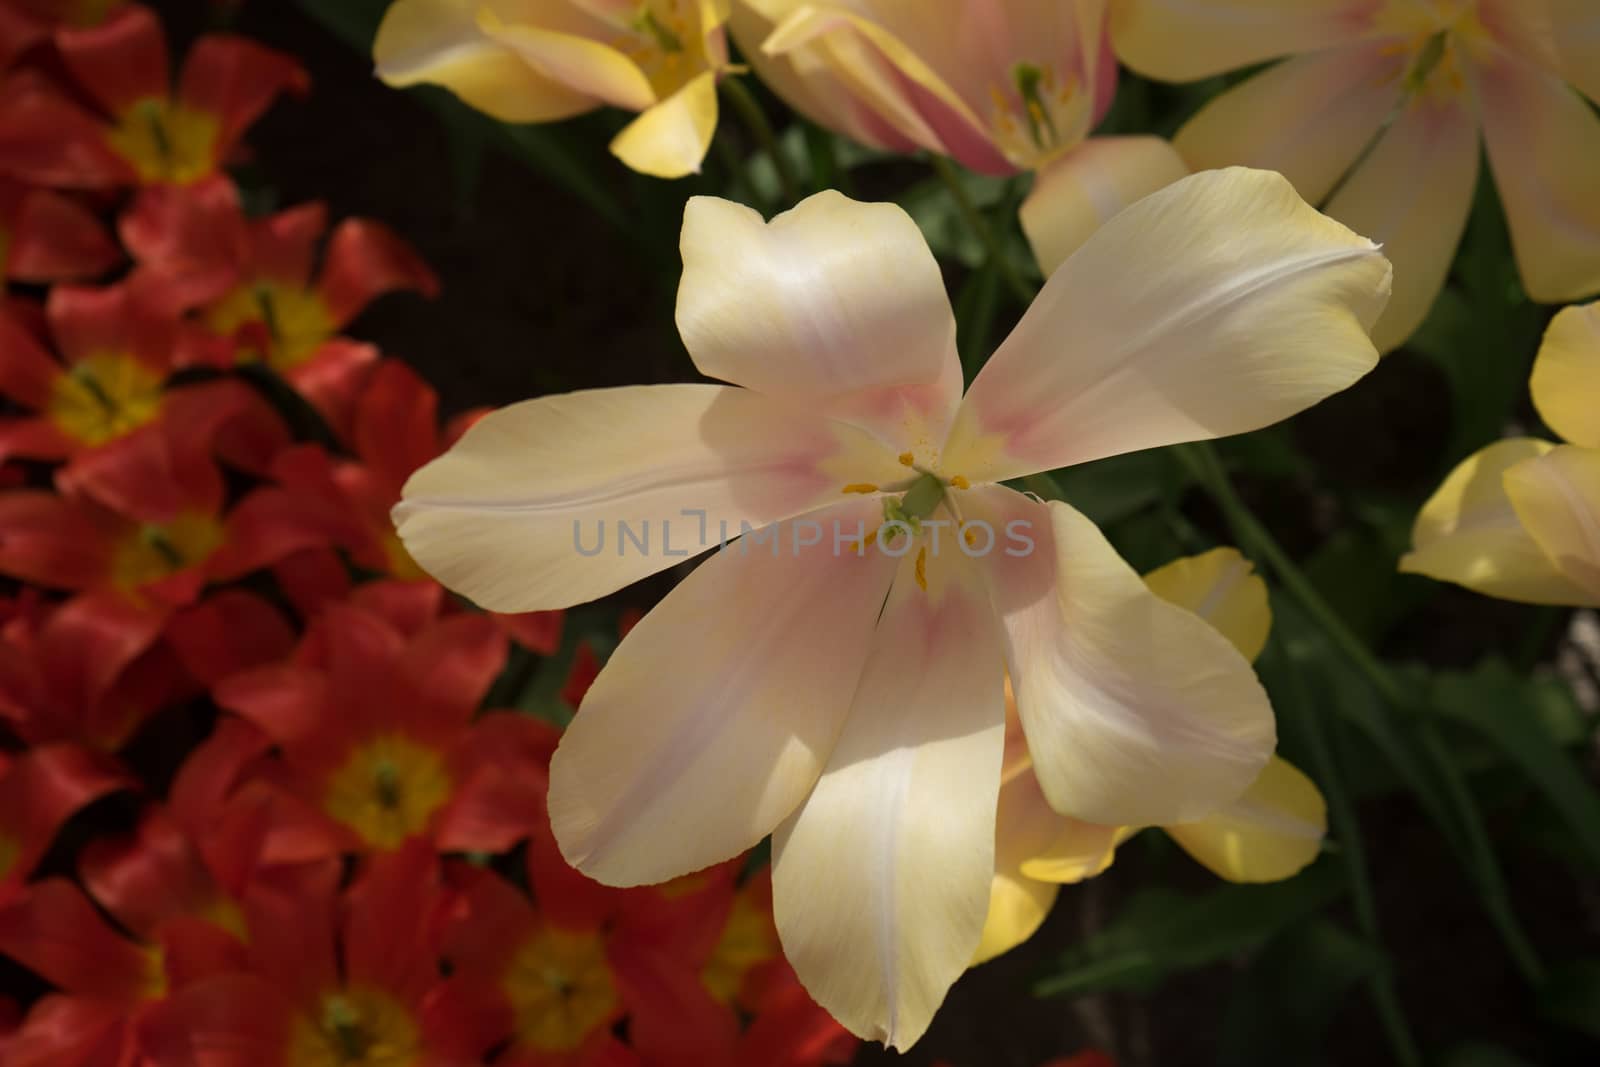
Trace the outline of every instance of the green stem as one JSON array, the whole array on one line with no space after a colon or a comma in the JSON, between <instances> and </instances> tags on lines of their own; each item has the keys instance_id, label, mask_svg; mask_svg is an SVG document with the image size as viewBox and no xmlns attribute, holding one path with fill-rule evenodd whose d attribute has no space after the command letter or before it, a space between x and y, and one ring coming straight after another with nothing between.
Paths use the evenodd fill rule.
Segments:
<instances>
[{"instance_id":1,"label":"green stem","mask_svg":"<svg viewBox=\"0 0 1600 1067\"><path fill-rule=\"evenodd\" d=\"M1395 711L1415 713L1423 749L1445 789L1445 797L1453 812L1466 867L1476 880L1484 908L1525 980L1536 985L1544 979L1544 969L1511 908L1508 891L1475 802L1427 716L1421 696L1402 684L1349 628L1236 493L1217 454L1208 441L1175 448L1177 455L1218 504L1243 546L1251 554L1265 561L1283 587Z\"/></svg>"},{"instance_id":2,"label":"green stem","mask_svg":"<svg viewBox=\"0 0 1600 1067\"><path fill-rule=\"evenodd\" d=\"M790 162L782 151L772 126L757 100L736 76L721 79L720 87L747 127L771 160L778 178L786 203L791 205L799 201L801 188Z\"/></svg>"},{"instance_id":3,"label":"green stem","mask_svg":"<svg viewBox=\"0 0 1600 1067\"><path fill-rule=\"evenodd\" d=\"M1368 943L1379 948L1383 940L1357 813L1343 780L1322 724L1312 707L1311 698L1290 657L1274 646L1266 654L1272 660L1281 660L1280 676L1289 692L1288 703L1310 753L1315 774L1327 801L1333 832L1345 859L1356 918ZM1392 972L1382 967L1369 979L1369 992L1398 1062L1403 1067L1418 1067L1421 1059L1398 996Z\"/></svg>"},{"instance_id":4,"label":"green stem","mask_svg":"<svg viewBox=\"0 0 1600 1067\"><path fill-rule=\"evenodd\" d=\"M989 221L972 199L962 182L954 164L946 157L936 154L931 156L933 168L952 196L967 225L983 246L988 259L999 269L1002 278L1021 304L1030 305L1036 294L1035 289L1017 271L1014 264L1001 247L998 237Z\"/></svg>"}]
</instances>

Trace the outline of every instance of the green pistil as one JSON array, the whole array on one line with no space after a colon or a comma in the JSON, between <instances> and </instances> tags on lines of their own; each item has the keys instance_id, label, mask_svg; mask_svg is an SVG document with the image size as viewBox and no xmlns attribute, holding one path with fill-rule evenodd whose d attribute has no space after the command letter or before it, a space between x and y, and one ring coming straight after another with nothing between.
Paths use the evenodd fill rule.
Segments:
<instances>
[{"instance_id":1,"label":"green pistil","mask_svg":"<svg viewBox=\"0 0 1600 1067\"><path fill-rule=\"evenodd\" d=\"M674 53L684 51L682 40L646 6L634 20L633 25L637 31L648 34L662 51Z\"/></svg>"},{"instance_id":2,"label":"green pistil","mask_svg":"<svg viewBox=\"0 0 1600 1067\"><path fill-rule=\"evenodd\" d=\"M884 523L896 522L908 527L914 534L919 533L922 520L929 518L943 502L946 489L945 483L933 474L923 473L900 498L884 497L883 502ZM902 531L896 528L886 534L891 538L899 535Z\"/></svg>"},{"instance_id":3,"label":"green pistil","mask_svg":"<svg viewBox=\"0 0 1600 1067\"><path fill-rule=\"evenodd\" d=\"M1432 74L1444 57L1447 46L1447 33L1439 32L1429 39L1419 52L1405 76L1405 87L1409 93L1421 92Z\"/></svg>"},{"instance_id":4,"label":"green pistil","mask_svg":"<svg viewBox=\"0 0 1600 1067\"><path fill-rule=\"evenodd\" d=\"M1023 110L1031 138L1036 147L1042 148L1057 141L1057 132L1053 119L1042 95L1043 72L1035 65L1019 62L1012 69L1012 77L1024 105Z\"/></svg>"}]
</instances>

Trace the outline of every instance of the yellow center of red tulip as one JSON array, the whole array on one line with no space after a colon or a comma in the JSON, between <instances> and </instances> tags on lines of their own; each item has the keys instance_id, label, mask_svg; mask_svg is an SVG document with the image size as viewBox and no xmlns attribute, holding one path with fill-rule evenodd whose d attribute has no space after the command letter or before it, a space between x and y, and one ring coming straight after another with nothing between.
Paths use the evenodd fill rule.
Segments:
<instances>
[{"instance_id":1,"label":"yellow center of red tulip","mask_svg":"<svg viewBox=\"0 0 1600 1067\"><path fill-rule=\"evenodd\" d=\"M322 299L316 294L302 287L271 281L261 281L238 287L209 309L206 321L215 332L240 339L240 360L260 360L280 371L288 370L307 362L336 329L333 319Z\"/></svg>"},{"instance_id":2,"label":"yellow center of red tulip","mask_svg":"<svg viewBox=\"0 0 1600 1067\"><path fill-rule=\"evenodd\" d=\"M206 559L223 543L225 536L221 523L213 516L198 512L185 512L164 523L154 523L138 526L124 536L117 546L112 563L112 581L119 588L131 591L172 576Z\"/></svg>"},{"instance_id":3,"label":"yellow center of red tulip","mask_svg":"<svg viewBox=\"0 0 1600 1067\"><path fill-rule=\"evenodd\" d=\"M20 843L12 836L0 834L0 882L4 881L11 873L17 862L21 852Z\"/></svg>"},{"instance_id":4,"label":"yellow center of red tulip","mask_svg":"<svg viewBox=\"0 0 1600 1067\"><path fill-rule=\"evenodd\" d=\"M162 377L130 356L121 354L97 354L80 361L55 380L47 414L67 436L88 445L98 445L121 436L153 420L159 413L162 400Z\"/></svg>"},{"instance_id":5,"label":"yellow center of red tulip","mask_svg":"<svg viewBox=\"0 0 1600 1067\"><path fill-rule=\"evenodd\" d=\"M369 846L380 849L394 849L410 837L423 832L434 813L448 801L454 785L440 753L402 736L383 736L357 748L329 780L323 802L324 810L334 819L354 830Z\"/></svg>"},{"instance_id":6,"label":"yellow center of red tulip","mask_svg":"<svg viewBox=\"0 0 1600 1067\"><path fill-rule=\"evenodd\" d=\"M618 997L600 937L593 933L574 933L546 927L534 934L513 957L502 983L514 1011L519 1042L545 1052L561 1052L578 1048L596 1028L607 1023L617 1011Z\"/></svg>"},{"instance_id":7,"label":"yellow center of red tulip","mask_svg":"<svg viewBox=\"0 0 1600 1067\"><path fill-rule=\"evenodd\" d=\"M1059 78L1050 64L1016 63L1011 70L1011 85L990 87L992 106L990 120L996 144L1011 161L1021 167L1035 168L1051 156L1077 144L1086 132L1089 104L1076 77Z\"/></svg>"},{"instance_id":8,"label":"yellow center of red tulip","mask_svg":"<svg viewBox=\"0 0 1600 1067\"><path fill-rule=\"evenodd\" d=\"M354 988L322 996L318 1015L297 1017L291 1031L287 1059L291 1067L408 1067L421 1057L420 1030L405 1007L388 994L377 990Z\"/></svg>"},{"instance_id":9,"label":"yellow center of red tulip","mask_svg":"<svg viewBox=\"0 0 1600 1067\"><path fill-rule=\"evenodd\" d=\"M738 996L745 976L751 968L775 958L779 951L779 944L768 911L753 902L748 893L739 893L736 898L729 918L710 959L702 971L702 981L710 993L722 1003L732 1003Z\"/></svg>"},{"instance_id":10,"label":"yellow center of red tulip","mask_svg":"<svg viewBox=\"0 0 1600 1067\"><path fill-rule=\"evenodd\" d=\"M216 149L220 126L212 115L187 108L163 98L151 97L137 101L120 116L116 125L107 135L107 142L113 150L131 164L142 182L191 183L215 171Z\"/></svg>"}]
</instances>

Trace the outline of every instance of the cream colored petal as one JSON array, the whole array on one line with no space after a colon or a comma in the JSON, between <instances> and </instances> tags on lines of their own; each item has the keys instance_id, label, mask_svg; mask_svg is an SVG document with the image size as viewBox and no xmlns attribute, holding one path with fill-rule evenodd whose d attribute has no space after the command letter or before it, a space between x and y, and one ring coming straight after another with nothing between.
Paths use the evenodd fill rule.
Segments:
<instances>
[{"instance_id":1,"label":"cream colored petal","mask_svg":"<svg viewBox=\"0 0 1600 1067\"><path fill-rule=\"evenodd\" d=\"M645 110L612 140L610 150L629 168L640 173L671 180L699 172L718 123L717 73L709 70L695 77L667 99Z\"/></svg>"},{"instance_id":2,"label":"cream colored petal","mask_svg":"<svg viewBox=\"0 0 1600 1067\"><path fill-rule=\"evenodd\" d=\"M1525 461L1545 455L1554 447L1546 442L1526 438L1500 441L1474 454L1457 466L1423 507L1412 530L1413 550L1400 560L1400 570L1458 584L1487 595L1524 602L1548 604L1591 604L1600 602L1560 572L1521 523L1504 483L1505 472Z\"/></svg>"},{"instance_id":3,"label":"cream colored petal","mask_svg":"<svg viewBox=\"0 0 1600 1067\"><path fill-rule=\"evenodd\" d=\"M1474 73L1490 161L1510 225L1514 251L1525 288L1534 301L1560 304L1600 293L1600 121L1592 106L1556 76L1502 50Z\"/></svg>"},{"instance_id":4,"label":"cream colored petal","mask_svg":"<svg viewBox=\"0 0 1600 1067\"><path fill-rule=\"evenodd\" d=\"M1369 0L1195 0L1122 0L1111 7L1112 40L1122 63L1146 76L1169 81L1192 81L1288 55L1327 49L1362 38L1370 32L1372 4Z\"/></svg>"},{"instance_id":5,"label":"cream colored petal","mask_svg":"<svg viewBox=\"0 0 1600 1067\"><path fill-rule=\"evenodd\" d=\"M1563 309L1552 321L1535 362L1530 382L1533 400L1545 422L1569 443L1590 448L1600 448L1600 302L1586 306Z\"/></svg>"},{"instance_id":6,"label":"cream colored petal","mask_svg":"<svg viewBox=\"0 0 1600 1067\"><path fill-rule=\"evenodd\" d=\"M901 449L929 452L941 439L960 394L962 378L955 342L955 323L937 263L915 223L895 204L861 204L830 190L811 197L766 224L756 211L724 200L696 196L686 206L681 246L685 265L677 303L677 322L684 341L700 372L811 410L862 423Z\"/></svg>"},{"instance_id":7,"label":"cream colored petal","mask_svg":"<svg viewBox=\"0 0 1600 1067\"><path fill-rule=\"evenodd\" d=\"M1600 597L1600 451L1564 444L1509 468L1504 475L1505 488L1522 526L1565 577L1585 591L1585 603Z\"/></svg>"},{"instance_id":8,"label":"cream colored petal","mask_svg":"<svg viewBox=\"0 0 1600 1067\"><path fill-rule=\"evenodd\" d=\"M946 451L944 468L977 481L994 481L1146 448L1255 430L1297 413L1358 380L1378 359L1367 334L1388 299L1391 268L1375 245L1307 206L1279 174L1233 169L1197 174L1147 197L1112 219L1055 272L1020 323L982 370L966 396Z\"/></svg>"},{"instance_id":9,"label":"cream colored petal","mask_svg":"<svg viewBox=\"0 0 1600 1067\"><path fill-rule=\"evenodd\" d=\"M1007 636L1007 661L1036 774L1054 810L1106 826L1158 825L1201 818L1237 798L1258 775L1273 751L1275 732L1271 706L1251 667L1225 637L1197 615L1157 597L1115 551L1092 522L1063 503L1041 504L1004 488L988 487L961 494L962 509L1002 530L997 549L982 560L992 599Z\"/></svg>"},{"instance_id":10,"label":"cream colored petal","mask_svg":"<svg viewBox=\"0 0 1600 1067\"><path fill-rule=\"evenodd\" d=\"M1215 97L1175 134L1174 145L1194 171L1237 165L1282 172L1309 203L1320 204L1361 155L1399 103L1398 81L1404 60L1373 44L1359 44L1286 61Z\"/></svg>"},{"instance_id":11,"label":"cream colored petal","mask_svg":"<svg viewBox=\"0 0 1600 1067\"><path fill-rule=\"evenodd\" d=\"M842 500L844 486L873 470L904 472L892 457L854 431L779 405L751 391L724 386L693 384L602 389L541 398L503 408L476 422L447 453L418 470L407 483L393 516L408 552L431 575L490 610L509 612L553 609L590 601L738 535L743 523L756 528Z\"/></svg>"},{"instance_id":12,"label":"cream colored petal","mask_svg":"<svg viewBox=\"0 0 1600 1067\"><path fill-rule=\"evenodd\" d=\"M597 106L598 101L541 73L510 49L481 32L475 19L482 0L398 0L388 8L372 45L377 77L395 88L431 83L448 89L471 106L505 122L544 122L570 117Z\"/></svg>"},{"instance_id":13,"label":"cream colored petal","mask_svg":"<svg viewBox=\"0 0 1600 1067\"><path fill-rule=\"evenodd\" d=\"M922 55L916 44L907 42L881 19L884 13L876 7L860 14L841 4L808 4L790 13L765 41L762 49L775 57L810 48L828 58L831 69L849 84L853 92L902 135L930 150L948 155L983 173L1010 173L1015 167L995 143L989 123L949 80L965 72L961 67ZM926 25L945 21L923 18L916 21ZM1002 78L1009 77L1009 71L995 71Z\"/></svg>"},{"instance_id":14,"label":"cream colored petal","mask_svg":"<svg viewBox=\"0 0 1600 1067\"><path fill-rule=\"evenodd\" d=\"M1253 662L1265 646L1271 624L1271 613L1266 584L1254 571L1252 563L1233 547L1220 547L1200 555L1180 558L1144 576L1145 583L1157 596L1199 615L1225 636L1245 659Z\"/></svg>"},{"instance_id":15,"label":"cream colored petal","mask_svg":"<svg viewBox=\"0 0 1600 1067\"><path fill-rule=\"evenodd\" d=\"M770 55L761 48L778 23L800 4L799 0L785 0L775 5L742 0L733 9L728 28L746 62L752 66L760 81L796 110L814 122L863 144L888 150L911 151L917 146L868 116L863 105L853 97L846 82L832 68L826 56L819 49L799 48L778 56Z\"/></svg>"},{"instance_id":16,"label":"cream colored petal","mask_svg":"<svg viewBox=\"0 0 1600 1067\"><path fill-rule=\"evenodd\" d=\"M1042 169L1020 211L1021 225L1044 275L1048 276L1100 227L1131 204L1188 175L1190 171L1170 143L1156 136L1094 137Z\"/></svg>"},{"instance_id":17,"label":"cream colored petal","mask_svg":"<svg viewBox=\"0 0 1600 1067\"><path fill-rule=\"evenodd\" d=\"M558 843L569 863L608 885L634 885L666 880L738 855L772 831L806 796L826 762L852 703L896 562L878 553L832 552L831 531L817 544L794 552L792 545L812 539L799 521L771 530L778 538L764 545L744 539L711 556L632 629L592 685L551 762L550 813ZM814 517L829 532L835 519L851 531L875 511L870 502L860 501Z\"/></svg>"},{"instance_id":18,"label":"cream colored petal","mask_svg":"<svg viewBox=\"0 0 1600 1067\"><path fill-rule=\"evenodd\" d=\"M1198 862L1222 878L1239 883L1274 882L1292 877L1318 857L1327 825L1325 802L1314 783L1290 763L1275 756L1242 797L1202 821L1165 827L1166 832Z\"/></svg>"},{"instance_id":19,"label":"cream colored petal","mask_svg":"<svg viewBox=\"0 0 1600 1067\"><path fill-rule=\"evenodd\" d=\"M1404 343L1424 321L1443 287L1471 209L1479 168L1479 137L1476 119L1461 101L1441 101L1424 96L1411 102L1326 207L1327 214L1380 244L1394 267L1395 284L1391 302L1374 330L1374 340L1381 352L1389 352Z\"/></svg>"},{"instance_id":20,"label":"cream colored petal","mask_svg":"<svg viewBox=\"0 0 1600 1067\"><path fill-rule=\"evenodd\" d=\"M642 70L621 52L597 40L571 33L556 31L535 23L503 20L490 7L479 11L478 25L485 35L513 52L531 67L552 80L599 101L632 111L643 111L657 102L656 94Z\"/></svg>"},{"instance_id":21,"label":"cream colored petal","mask_svg":"<svg viewBox=\"0 0 1600 1067\"><path fill-rule=\"evenodd\" d=\"M1600 103L1600 9L1590 0L1546 0L1552 24L1552 34L1564 72L1569 81L1595 101Z\"/></svg>"},{"instance_id":22,"label":"cream colored petal","mask_svg":"<svg viewBox=\"0 0 1600 1067\"><path fill-rule=\"evenodd\" d=\"M1003 673L999 636L982 587L968 562L949 552L928 564L928 592L918 587L908 556L889 596L850 715L823 775L805 804L774 834L774 914L785 953L813 998L853 1033L904 1050L922 1035L950 987L973 959L984 923L993 871L995 818L1004 737Z\"/></svg>"}]
</instances>

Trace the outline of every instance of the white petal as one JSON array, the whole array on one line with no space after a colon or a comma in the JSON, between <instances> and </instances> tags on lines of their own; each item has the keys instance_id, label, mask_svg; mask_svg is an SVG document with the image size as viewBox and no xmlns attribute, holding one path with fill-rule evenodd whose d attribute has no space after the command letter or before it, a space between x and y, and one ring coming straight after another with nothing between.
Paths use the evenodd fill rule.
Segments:
<instances>
[{"instance_id":1,"label":"white petal","mask_svg":"<svg viewBox=\"0 0 1600 1067\"><path fill-rule=\"evenodd\" d=\"M1368 334L1389 296L1390 267L1375 245L1306 205L1281 175L1233 168L1194 175L1136 203L1100 229L1054 273L1021 322L979 374L963 404L941 465L973 482L995 481L1155 446L1246 432L1289 417L1348 386L1374 367L1378 358Z\"/></svg>"},{"instance_id":2,"label":"white petal","mask_svg":"<svg viewBox=\"0 0 1600 1067\"><path fill-rule=\"evenodd\" d=\"M806 796L824 765L852 700L896 562L878 553L833 552L833 522L838 521L848 539L876 512L871 502L858 501L807 519L774 528L778 538L762 544L747 538L711 556L632 630L600 673L551 761L551 821L563 853L574 866L608 885L633 885L665 880L735 856L764 838ZM808 541L819 527L823 535L816 545L795 550L796 539Z\"/></svg>"},{"instance_id":3,"label":"white petal","mask_svg":"<svg viewBox=\"0 0 1600 1067\"><path fill-rule=\"evenodd\" d=\"M1036 774L1052 806L1061 813L1104 825L1159 825L1197 820L1238 797L1252 783L1273 752L1276 736L1271 706L1252 669L1228 639L1200 617L1155 595L1118 555L1091 521L1063 503L1040 504L1004 488L989 487L962 494L962 508L1005 531L1007 549L990 554L982 563L1007 636L1007 661Z\"/></svg>"},{"instance_id":4,"label":"white petal","mask_svg":"<svg viewBox=\"0 0 1600 1067\"><path fill-rule=\"evenodd\" d=\"M393 515L411 557L438 579L491 611L512 612L561 608L597 598L736 536L745 522L753 529L841 500L843 487L856 480L904 475L893 455L863 439L860 432L784 407L750 391L721 386L688 384L595 390L535 399L497 411L475 423L448 452L413 474Z\"/></svg>"},{"instance_id":5,"label":"white petal","mask_svg":"<svg viewBox=\"0 0 1600 1067\"><path fill-rule=\"evenodd\" d=\"M693 197L686 206L681 245L685 264L676 316L686 346L701 372L799 406L862 422L901 447L912 448L918 435L938 444L963 384L955 344L955 323L938 266L916 224L895 204L861 204L830 190L811 197L767 223L750 208L710 197Z\"/></svg>"},{"instance_id":6,"label":"white petal","mask_svg":"<svg viewBox=\"0 0 1600 1067\"><path fill-rule=\"evenodd\" d=\"M995 814L1004 737L1003 678L999 637L983 591L970 564L949 553L929 565L928 592L918 587L908 558L890 594L849 719L823 775L801 809L774 834L774 909L785 953L811 995L853 1033L904 1050L921 1037L949 988L972 960L984 923L993 868Z\"/></svg>"}]
</instances>

